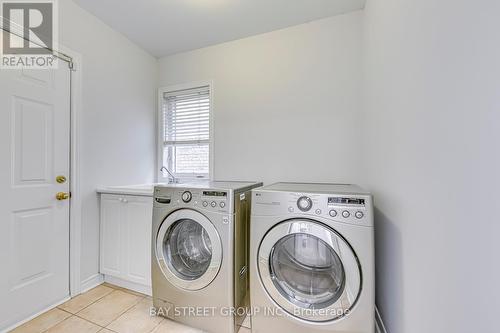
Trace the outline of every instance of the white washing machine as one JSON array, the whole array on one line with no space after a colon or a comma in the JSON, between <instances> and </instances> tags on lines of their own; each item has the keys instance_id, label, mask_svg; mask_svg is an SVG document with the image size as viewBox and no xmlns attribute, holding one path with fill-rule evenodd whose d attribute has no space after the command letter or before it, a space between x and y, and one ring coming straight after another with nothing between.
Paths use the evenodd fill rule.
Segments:
<instances>
[{"instance_id":1,"label":"white washing machine","mask_svg":"<svg viewBox=\"0 0 500 333\"><path fill-rule=\"evenodd\" d=\"M243 320L245 312L236 312L231 309L248 307L248 252L249 214L251 199L251 189L262 185L262 183L238 182L199 182L199 183L158 186L154 189L153 229L152 238L152 282L153 302L158 314L206 332L217 333L234 333Z\"/></svg>"},{"instance_id":2,"label":"white washing machine","mask_svg":"<svg viewBox=\"0 0 500 333\"><path fill-rule=\"evenodd\" d=\"M372 195L354 185L325 184L277 183L252 191L250 266L250 288L252 311L252 333L285 332L289 333L318 332L355 333L374 333L375 288L374 283L374 232Z\"/></svg>"}]
</instances>

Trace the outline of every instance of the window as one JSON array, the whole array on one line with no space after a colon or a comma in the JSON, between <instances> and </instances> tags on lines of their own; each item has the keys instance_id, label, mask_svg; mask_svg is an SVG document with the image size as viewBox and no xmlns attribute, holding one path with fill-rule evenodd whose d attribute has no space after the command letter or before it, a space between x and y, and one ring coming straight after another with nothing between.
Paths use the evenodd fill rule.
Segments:
<instances>
[{"instance_id":1,"label":"window","mask_svg":"<svg viewBox=\"0 0 500 333\"><path fill-rule=\"evenodd\" d=\"M178 178L210 178L210 141L211 137L210 122L211 107L210 98L210 85L204 85L199 87L187 89L161 90L161 108L160 141L162 145L159 159L161 163L160 168L164 166ZM165 179L169 176L160 171L159 179Z\"/></svg>"}]
</instances>

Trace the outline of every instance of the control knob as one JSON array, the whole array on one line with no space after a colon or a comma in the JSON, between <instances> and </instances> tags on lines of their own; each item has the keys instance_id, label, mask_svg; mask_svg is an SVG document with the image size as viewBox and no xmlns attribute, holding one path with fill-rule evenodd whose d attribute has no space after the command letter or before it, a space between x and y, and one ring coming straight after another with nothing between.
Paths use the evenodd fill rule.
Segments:
<instances>
[{"instance_id":1,"label":"control knob","mask_svg":"<svg viewBox=\"0 0 500 333\"><path fill-rule=\"evenodd\" d=\"M297 201L297 205L300 210L304 212L309 211L312 207L313 204L311 199L310 198L306 196L301 196Z\"/></svg>"},{"instance_id":2,"label":"control knob","mask_svg":"<svg viewBox=\"0 0 500 333\"><path fill-rule=\"evenodd\" d=\"M183 192L181 197L183 202L187 203L191 201L192 197L192 193L190 191L186 191L184 192Z\"/></svg>"}]
</instances>

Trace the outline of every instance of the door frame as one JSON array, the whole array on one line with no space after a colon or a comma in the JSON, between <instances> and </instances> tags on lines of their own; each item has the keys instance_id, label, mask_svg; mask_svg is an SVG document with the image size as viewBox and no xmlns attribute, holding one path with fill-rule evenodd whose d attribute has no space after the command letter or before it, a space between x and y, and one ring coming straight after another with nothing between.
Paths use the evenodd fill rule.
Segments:
<instances>
[{"instance_id":1,"label":"door frame","mask_svg":"<svg viewBox=\"0 0 500 333\"><path fill-rule=\"evenodd\" d=\"M60 44L58 49L71 58L70 77L70 138L71 142L70 147L70 191L71 195L70 206L70 215L69 219L70 227L70 238L69 253L70 257L69 286L69 296L73 297L81 293L82 289L81 273L81 230L82 208L82 200L80 190L80 163L81 123L80 119L82 110L82 68L83 58L81 54L65 46Z\"/></svg>"}]
</instances>

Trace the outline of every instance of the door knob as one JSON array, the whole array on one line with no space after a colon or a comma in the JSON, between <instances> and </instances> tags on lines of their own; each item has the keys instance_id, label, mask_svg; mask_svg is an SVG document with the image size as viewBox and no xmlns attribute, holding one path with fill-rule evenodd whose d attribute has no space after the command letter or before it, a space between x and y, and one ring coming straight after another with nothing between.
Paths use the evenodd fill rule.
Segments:
<instances>
[{"instance_id":1,"label":"door knob","mask_svg":"<svg viewBox=\"0 0 500 333\"><path fill-rule=\"evenodd\" d=\"M70 198L70 193L62 192L58 192L56 195L56 199L59 200L66 200Z\"/></svg>"},{"instance_id":2,"label":"door knob","mask_svg":"<svg viewBox=\"0 0 500 333\"><path fill-rule=\"evenodd\" d=\"M61 175L60 175L56 177L56 182L60 184L61 184L65 183L67 179L66 178L65 176Z\"/></svg>"}]
</instances>

